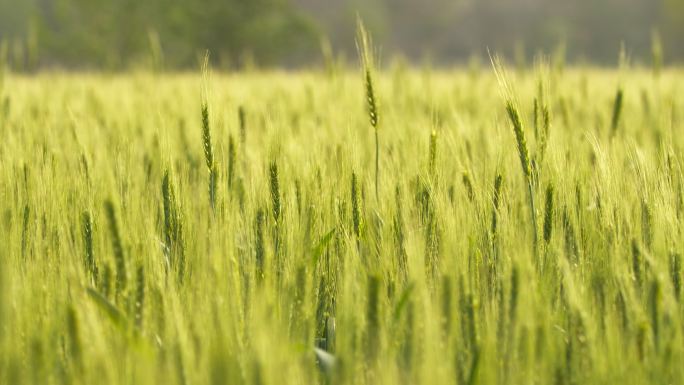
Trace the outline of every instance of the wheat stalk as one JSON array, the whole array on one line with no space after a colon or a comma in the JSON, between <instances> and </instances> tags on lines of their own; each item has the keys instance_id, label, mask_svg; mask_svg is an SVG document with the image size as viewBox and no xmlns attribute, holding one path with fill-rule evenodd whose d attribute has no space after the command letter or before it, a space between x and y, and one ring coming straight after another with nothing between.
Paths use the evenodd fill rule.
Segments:
<instances>
[{"instance_id":1,"label":"wheat stalk","mask_svg":"<svg viewBox=\"0 0 684 385\"><path fill-rule=\"evenodd\" d=\"M375 138L375 185L376 199L379 199L379 134L378 130L379 126L379 120L378 105L374 87L374 74L375 68L373 52L372 41L360 17L357 17L357 49L361 58L365 89L365 96L367 103L367 108L369 116L369 121L374 130Z\"/></svg>"},{"instance_id":2,"label":"wheat stalk","mask_svg":"<svg viewBox=\"0 0 684 385\"><path fill-rule=\"evenodd\" d=\"M533 245L535 256L537 252L538 232L536 214L532 175L530 157L524 130L513 91L509 82L503 66L500 60L497 56L492 57L490 54L490 59L502 93L505 101L506 110L514 131L520 163L528 189L528 194L530 210L533 228Z\"/></svg>"},{"instance_id":3,"label":"wheat stalk","mask_svg":"<svg viewBox=\"0 0 684 385\"><path fill-rule=\"evenodd\" d=\"M281 220L281 211L280 186L279 180L278 167L276 162L271 162L269 166L270 186L271 197L272 203L272 211L273 217L276 223L279 224Z\"/></svg>"},{"instance_id":4,"label":"wheat stalk","mask_svg":"<svg viewBox=\"0 0 684 385\"><path fill-rule=\"evenodd\" d=\"M492 200L493 204L492 210L491 231L492 236L495 240L497 234L498 222L498 213L500 205L501 199L501 194L503 183L503 177L501 174L497 174L495 178L494 185L494 191Z\"/></svg>"},{"instance_id":5,"label":"wheat stalk","mask_svg":"<svg viewBox=\"0 0 684 385\"><path fill-rule=\"evenodd\" d=\"M255 254L256 276L257 281L259 282L263 281L264 275L265 260L265 256L264 235L263 230L265 218L264 212L262 209L258 209L255 216L254 227L255 225Z\"/></svg>"},{"instance_id":6,"label":"wheat stalk","mask_svg":"<svg viewBox=\"0 0 684 385\"><path fill-rule=\"evenodd\" d=\"M84 211L82 215L84 247L84 263L86 270L92 283L97 282L97 277L98 275L97 268L94 257L93 244L93 227L92 218L89 211Z\"/></svg>"},{"instance_id":7,"label":"wheat stalk","mask_svg":"<svg viewBox=\"0 0 684 385\"><path fill-rule=\"evenodd\" d=\"M543 228L543 238L546 244L550 243L552 233L554 216L554 188L553 184L549 184L546 189L545 210Z\"/></svg>"},{"instance_id":8,"label":"wheat stalk","mask_svg":"<svg viewBox=\"0 0 684 385\"><path fill-rule=\"evenodd\" d=\"M240 140L242 145L244 145L246 141L246 111L244 107L245 106L239 106L238 109L238 118L239 126Z\"/></svg>"},{"instance_id":9,"label":"wheat stalk","mask_svg":"<svg viewBox=\"0 0 684 385\"><path fill-rule=\"evenodd\" d=\"M682 259L681 254L677 253L672 253L670 259L669 267L672 284L674 290L675 298L679 301L682 289Z\"/></svg>"},{"instance_id":10,"label":"wheat stalk","mask_svg":"<svg viewBox=\"0 0 684 385\"><path fill-rule=\"evenodd\" d=\"M182 282L184 274L185 262L181 214L176 200L174 188L169 171L166 169L162 182L162 196L164 224L163 228L164 248L164 252L170 266L176 270L177 275L179 282Z\"/></svg>"},{"instance_id":11,"label":"wheat stalk","mask_svg":"<svg viewBox=\"0 0 684 385\"><path fill-rule=\"evenodd\" d=\"M437 132L433 129L430 136L429 155L429 159L428 166L429 174L434 180L436 176L436 172L437 150Z\"/></svg>"},{"instance_id":12,"label":"wheat stalk","mask_svg":"<svg viewBox=\"0 0 684 385\"><path fill-rule=\"evenodd\" d=\"M216 166L214 162L214 158L210 126L208 101L209 65L209 53L206 52L202 66L202 75L203 79L202 84L202 98L201 107L202 129L202 136L203 146L206 164L209 174L209 195L210 205L213 211L215 209L217 181L218 176L216 170Z\"/></svg>"},{"instance_id":13,"label":"wheat stalk","mask_svg":"<svg viewBox=\"0 0 684 385\"><path fill-rule=\"evenodd\" d=\"M380 278L375 275L368 275L368 292L366 314L366 350L368 359L372 361L375 359L379 351L380 319Z\"/></svg>"},{"instance_id":14,"label":"wheat stalk","mask_svg":"<svg viewBox=\"0 0 684 385\"><path fill-rule=\"evenodd\" d=\"M236 160L237 155L236 154L236 146L235 141L233 135L229 135L228 152L228 176L227 174L228 181L228 185L229 191L232 190L232 186L234 177Z\"/></svg>"},{"instance_id":15,"label":"wheat stalk","mask_svg":"<svg viewBox=\"0 0 684 385\"><path fill-rule=\"evenodd\" d=\"M66 326L69 348L70 346L70 353L77 368L80 369L82 365L82 361L83 353L82 344L79 332L79 323L75 308L71 305L68 305L66 313ZM39 369L38 367L33 369Z\"/></svg>"},{"instance_id":16,"label":"wheat stalk","mask_svg":"<svg viewBox=\"0 0 684 385\"><path fill-rule=\"evenodd\" d=\"M352 213L353 231L358 240L360 236L362 226L362 222L360 210L361 209L360 198L360 192L358 184L357 175L354 173L352 173L351 186L351 195Z\"/></svg>"}]
</instances>

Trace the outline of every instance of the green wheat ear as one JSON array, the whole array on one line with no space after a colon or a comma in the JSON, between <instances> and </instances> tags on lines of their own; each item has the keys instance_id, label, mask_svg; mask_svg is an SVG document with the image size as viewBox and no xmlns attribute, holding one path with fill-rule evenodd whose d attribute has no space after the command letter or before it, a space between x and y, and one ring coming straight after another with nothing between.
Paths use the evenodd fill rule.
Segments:
<instances>
[{"instance_id":1,"label":"green wheat ear","mask_svg":"<svg viewBox=\"0 0 684 385\"><path fill-rule=\"evenodd\" d=\"M127 269L123 246L114 204L110 199L104 202L106 216L108 220L110 233L112 241L116 271L115 286L115 291L117 299L123 295L127 285Z\"/></svg>"},{"instance_id":2,"label":"green wheat ear","mask_svg":"<svg viewBox=\"0 0 684 385\"><path fill-rule=\"evenodd\" d=\"M503 182L503 177L501 174L497 174L495 178L494 185L494 190L492 200L493 205L492 209L491 230L492 237L496 238L498 222L498 215L501 199L501 194Z\"/></svg>"},{"instance_id":3,"label":"green wheat ear","mask_svg":"<svg viewBox=\"0 0 684 385\"><path fill-rule=\"evenodd\" d=\"M524 129L512 88L506 74L505 69L499 57L490 55L490 59L505 102L506 111L512 125L516 141L518 153L524 177L527 184L530 210L533 228L533 250L536 256L537 248L538 234L532 174L531 161Z\"/></svg>"},{"instance_id":4,"label":"green wheat ear","mask_svg":"<svg viewBox=\"0 0 684 385\"><path fill-rule=\"evenodd\" d=\"M623 101L624 95L622 87L618 87L614 101L612 113L611 124L611 137L617 133L618 128L623 107Z\"/></svg>"},{"instance_id":5,"label":"green wheat ear","mask_svg":"<svg viewBox=\"0 0 684 385\"><path fill-rule=\"evenodd\" d=\"M203 146L206 164L208 169L212 171L214 162L210 128L209 115L208 106L206 101L203 101L201 109L202 125L202 132Z\"/></svg>"},{"instance_id":6,"label":"green wheat ear","mask_svg":"<svg viewBox=\"0 0 684 385\"><path fill-rule=\"evenodd\" d=\"M523 172L526 178L527 179L531 178L531 166L529 152L526 139L521 120L518 110L512 101L513 100L506 100L506 110L513 127L517 145L517 148Z\"/></svg>"},{"instance_id":7,"label":"green wheat ear","mask_svg":"<svg viewBox=\"0 0 684 385\"><path fill-rule=\"evenodd\" d=\"M84 211L82 215L83 236L85 252L84 257L84 265L92 283L97 282L98 276L98 271L94 256L93 237L93 224L92 217L89 211Z\"/></svg>"},{"instance_id":8,"label":"green wheat ear","mask_svg":"<svg viewBox=\"0 0 684 385\"><path fill-rule=\"evenodd\" d=\"M244 106L239 106L238 109L238 120L239 126L240 140L241 144L245 145L246 139L246 123L247 125L246 118L246 112Z\"/></svg>"},{"instance_id":9,"label":"green wheat ear","mask_svg":"<svg viewBox=\"0 0 684 385\"><path fill-rule=\"evenodd\" d=\"M209 176L209 196L212 209L215 207L216 190L216 174L210 128L208 106L204 100L202 107L202 135L204 154Z\"/></svg>"},{"instance_id":10,"label":"green wheat ear","mask_svg":"<svg viewBox=\"0 0 684 385\"><path fill-rule=\"evenodd\" d=\"M163 208L163 216L164 224L162 233L164 238L164 252L169 266L176 270L178 276L179 282L182 282L185 267L183 238L182 229L182 216L176 198L173 183L169 171L166 170L163 178L161 187Z\"/></svg>"},{"instance_id":11,"label":"green wheat ear","mask_svg":"<svg viewBox=\"0 0 684 385\"><path fill-rule=\"evenodd\" d=\"M434 130L432 130L430 138L429 151L429 165L428 163L429 175L433 178L435 178L436 172L437 150L437 132Z\"/></svg>"},{"instance_id":12,"label":"green wheat ear","mask_svg":"<svg viewBox=\"0 0 684 385\"><path fill-rule=\"evenodd\" d=\"M554 215L554 202L553 198L554 194L554 188L553 184L548 184L546 191L546 201L544 218L543 231L543 236L545 243L549 243L551 239L553 223Z\"/></svg>"},{"instance_id":13,"label":"green wheat ear","mask_svg":"<svg viewBox=\"0 0 684 385\"><path fill-rule=\"evenodd\" d=\"M529 152L526 138L519 111L512 87L507 77L504 66L498 56L489 56L505 102L506 111L513 127L519 156L523 172L526 179L531 179L531 165Z\"/></svg>"},{"instance_id":14,"label":"green wheat ear","mask_svg":"<svg viewBox=\"0 0 684 385\"><path fill-rule=\"evenodd\" d=\"M548 75L548 70L547 65L543 59L540 59L539 64L539 73L540 73L537 85L537 96L534 100L534 123L535 137L537 141L537 152L535 161L538 167L541 167L544 160L549 139L551 120L550 112L545 87L545 80Z\"/></svg>"},{"instance_id":15,"label":"green wheat ear","mask_svg":"<svg viewBox=\"0 0 684 385\"><path fill-rule=\"evenodd\" d=\"M232 134L229 135L228 154L228 186L229 190L232 189L233 182L234 178L236 158L237 158L236 151L236 147L235 140Z\"/></svg>"},{"instance_id":16,"label":"green wheat ear","mask_svg":"<svg viewBox=\"0 0 684 385\"><path fill-rule=\"evenodd\" d=\"M363 71L367 105L371 127L378 129L379 120L377 104L374 89L374 78L375 66L373 53L372 40L361 19L357 18L357 47L361 59L361 63Z\"/></svg>"},{"instance_id":17,"label":"green wheat ear","mask_svg":"<svg viewBox=\"0 0 684 385\"><path fill-rule=\"evenodd\" d=\"M375 138L375 185L376 199L379 199L379 135L378 131L379 125L379 118L377 98L375 94L374 79L374 75L375 67L373 54L372 41L360 17L357 17L357 47L360 56L363 71L365 90L365 95L369 117L369 121L374 130Z\"/></svg>"},{"instance_id":18,"label":"green wheat ear","mask_svg":"<svg viewBox=\"0 0 684 385\"><path fill-rule=\"evenodd\" d=\"M215 209L218 175L214 159L209 117L208 95L209 57L208 51L205 55L202 67L202 101L201 106L202 128L202 136L205 159L209 175L209 190L210 206Z\"/></svg>"},{"instance_id":19,"label":"green wheat ear","mask_svg":"<svg viewBox=\"0 0 684 385\"><path fill-rule=\"evenodd\" d=\"M354 233L358 240L360 236L362 225L360 210L360 190L358 185L358 181L356 173L352 173L351 186L351 193L352 215L353 227Z\"/></svg>"},{"instance_id":20,"label":"green wheat ear","mask_svg":"<svg viewBox=\"0 0 684 385\"><path fill-rule=\"evenodd\" d=\"M259 284L264 280L265 261L264 230L265 215L263 209L257 209L255 216L254 224L255 238L255 269L256 279Z\"/></svg>"},{"instance_id":21,"label":"green wheat ear","mask_svg":"<svg viewBox=\"0 0 684 385\"><path fill-rule=\"evenodd\" d=\"M270 183L270 187L272 202L272 209L273 217L276 223L279 224L281 220L281 210L280 187L278 169L277 163L275 161L270 163L269 168Z\"/></svg>"}]
</instances>

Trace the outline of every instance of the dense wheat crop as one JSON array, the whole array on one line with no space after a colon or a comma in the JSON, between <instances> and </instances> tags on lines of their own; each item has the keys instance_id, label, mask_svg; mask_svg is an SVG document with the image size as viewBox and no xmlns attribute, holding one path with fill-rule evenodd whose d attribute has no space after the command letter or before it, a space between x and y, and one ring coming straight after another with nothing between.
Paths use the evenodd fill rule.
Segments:
<instances>
[{"instance_id":1,"label":"dense wheat crop","mask_svg":"<svg viewBox=\"0 0 684 385\"><path fill-rule=\"evenodd\" d=\"M8 75L0 92L0 383L7 384L629 384L684 383L684 301L682 269L684 210L684 73L679 70L561 68L508 71L498 77L487 67L456 71L418 70L398 66L374 72L372 114L383 123L369 125L368 86L357 71L212 74L79 74Z\"/></svg>"}]
</instances>

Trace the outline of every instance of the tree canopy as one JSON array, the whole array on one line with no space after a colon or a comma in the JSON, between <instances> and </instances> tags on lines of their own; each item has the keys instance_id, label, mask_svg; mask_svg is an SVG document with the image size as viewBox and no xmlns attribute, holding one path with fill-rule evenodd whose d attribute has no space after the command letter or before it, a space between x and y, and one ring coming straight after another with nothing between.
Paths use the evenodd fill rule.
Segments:
<instances>
[{"instance_id":1,"label":"tree canopy","mask_svg":"<svg viewBox=\"0 0 684 385\"><path fill-rule=\"evenodd\" d=\"M620 44L624 42L630 55L643 61L649 60L654 36L658 36L664 48L666 63L684 62L684 45L680 44L684 31L684 0L676 0L299 0L0 0L0 60L4 56L14 69L29 69L43 67L125 69L139 65L163 66L172 69L195 68L199 57L208 49L215 64L226 68L246 64L297 66L319 59L321 36L328 38L334 50L346 53L348 59L356 55L354 41L355 17L361 14L385 57L399 53L413 60L429 57L440 63L465 62L473 54L483 56L486 48L511 56L530 57L540 50L550 52L561 47L571 61L583 60L603 64L615 64Z\"/></svg>"},{"instance_id":2,"label":"tree canopy","mask_svg":"<svg viewBox=\"0 0 684 385\"><path fill-rule=\"evenodd\" d=\"M315 25L300 12L283 0L48 0L0 0L0 38L5 38L15 65L40 65L73 67L120 68L151 61L173 68L196 67L198 57L206 50L212 51L212 60L225 65L238 63L251 57L264 64L295 62L317 46Z\"/></svg>"}]
</instances>

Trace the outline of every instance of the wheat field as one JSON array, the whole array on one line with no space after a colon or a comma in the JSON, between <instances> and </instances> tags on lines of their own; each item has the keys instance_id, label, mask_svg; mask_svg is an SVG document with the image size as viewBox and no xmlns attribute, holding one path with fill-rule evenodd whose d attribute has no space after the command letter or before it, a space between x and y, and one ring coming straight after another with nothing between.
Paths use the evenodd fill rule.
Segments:
<instances>
[{"instance_id":1,"label":"wheat field","mask_svg":"<svg viewBox=\"0 0 684 385\"><path fill-rule=\"evenodd\" d=\"M5 75L0 97L0 384L675 384L684 382L684 294L682 290L683 214L684 72L676 69L562 67L512 68L497 76L488 65L459 70L414 69L399 65L361 73L355 70L283 72L277 71L178 73Z\"/></svg>"}]
</instances>

